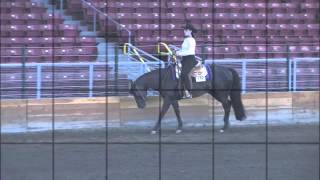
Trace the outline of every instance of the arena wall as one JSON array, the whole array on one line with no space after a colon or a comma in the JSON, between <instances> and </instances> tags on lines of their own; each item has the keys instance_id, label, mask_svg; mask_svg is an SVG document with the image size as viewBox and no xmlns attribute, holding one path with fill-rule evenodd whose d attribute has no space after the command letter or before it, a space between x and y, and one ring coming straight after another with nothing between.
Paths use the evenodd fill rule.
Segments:
<instances>
[{"instance_id":1,"label":"arena wall","mask_svg":"<svg viewBox=\"0 0 320 180\"><path fill-rule=\"evenodd\" d=\"M157 119L159 112L159 106L161 102L158 97L149 97L146 109L138 109L133 98L134 97L110 97L106 98L85 98L55 99L25 100L1 100L1 122L3 127L13 125L17 125L29 128L31 124L42 123L52 124L52 119L56 122L89 122L105 122L107 116L109 126L121 126L126 127L132 125L140 125L153 124ZM243 101L247 112L248 120L264 123L266 119L266 115L275 121L281 123L281 118L285 118L289 121L298 119L302 122L309 122L309 119L317 119L319 116L319 92L279 92L277 93L248 93L243 95ZM209 124L214 116L218 121L222 121L223 112L220 103L212 99L209 95L191 100L184 100L180 101L180 106L183 119L185 123L194 124ZM171 107L164 120L166 122L175 122L175 116ZM231 118L231 123L234 118L232 113Z\"/></svg>"}]
</instances>

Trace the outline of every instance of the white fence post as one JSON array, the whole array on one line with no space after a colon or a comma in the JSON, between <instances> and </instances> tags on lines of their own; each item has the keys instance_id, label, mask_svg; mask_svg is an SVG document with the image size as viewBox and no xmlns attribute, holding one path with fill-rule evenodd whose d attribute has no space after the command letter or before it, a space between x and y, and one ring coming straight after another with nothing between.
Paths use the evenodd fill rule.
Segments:
<instances>
[{"instance_id":1,"label":"white fence post","mask_svg":"<svg viewBox=\"0 0 320 180\"><path fill-rule=\"evenodd\" d=\"M247 66L246 68L247 64L247 62L248 61L244 60L242 62L242 93L246 93L246 89L247 85L246 87L247 80L246 82L247 79L246 78Z\"/></svg>"},{"instance_id":2,"label":"white fence post","mask_svg":"<svg viewBox=\"0 0 320 180\"><path fill-rule=\"evenodd\" d=\"M93 97L93 82L94 70L94 66L95 65L91 64L89 66L89 91L88 95L89 97Z\"/></svg>"},{"instance_id":3,"label":"white fence post","mask_svg":"<svg viewBox=\"0 0 320 180\"><path fill-rule=\"evenodd\" d=\"M37 88L37 94L36 92L37 96L37 99L41 99L41 97L42 91L41 93L42 85L42 66L41 64L37 64L37 80L36 84Z\"/></svg>"}]
</instances>

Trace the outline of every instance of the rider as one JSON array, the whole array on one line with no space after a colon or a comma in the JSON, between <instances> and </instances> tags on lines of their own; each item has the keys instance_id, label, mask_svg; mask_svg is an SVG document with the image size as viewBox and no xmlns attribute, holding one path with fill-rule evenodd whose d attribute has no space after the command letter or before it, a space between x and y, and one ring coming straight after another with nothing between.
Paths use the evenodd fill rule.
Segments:
<instances>
[{"instance_id":1,"label":"rider","mask_svg":"<svg viewBox=\"0 0 320 180\"><path fill-rule=\"evenodd\" d=\"M189 75L190 72L197 63L195 56L196 42L194 38L194 33L198 32L190 22L187 22L185 26L183 27L184 29L184 36L185 36L184 40L182 44L181 50L180 50L175 53L179 56L182 56L182 60L181 62L182 66L181 77L182 81L182 85L185 89L185 94L184 98L192 98L192 96L190 92L192 88L192 83L191 78Z\"/></svg>"}]
</instances>

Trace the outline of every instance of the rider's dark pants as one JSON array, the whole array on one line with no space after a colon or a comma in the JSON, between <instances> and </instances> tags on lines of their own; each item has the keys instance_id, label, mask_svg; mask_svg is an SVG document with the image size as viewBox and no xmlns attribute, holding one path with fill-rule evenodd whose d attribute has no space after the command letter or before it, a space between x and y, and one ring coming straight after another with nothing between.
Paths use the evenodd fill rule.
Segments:
<instances>
[{"instance_id":1,"label":"rider's dark pants","mask_svg":"<svg viewBox=\"0 0 320 180\"><path fill-rule=\"evenodd\" d=\"M190 72L197 63L197 62L194 55L189 55L187 56L182 56L182 62L181 60L182 66L181 76L182 82L182 87L183 87L189 91L192 89L192 84L191 77L189 77L189 74Z\"/></svg>"}]
</instances>

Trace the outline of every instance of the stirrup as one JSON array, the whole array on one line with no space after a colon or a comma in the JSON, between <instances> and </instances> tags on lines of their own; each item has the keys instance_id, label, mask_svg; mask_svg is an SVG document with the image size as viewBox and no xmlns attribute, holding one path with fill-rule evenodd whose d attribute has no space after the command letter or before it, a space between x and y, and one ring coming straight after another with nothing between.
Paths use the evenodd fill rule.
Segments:
<instances>
[{"instance_id":1,"label":"stirrup","mask_svg":"<svg viewBox=\"0 0 320 180\"><path fill-rule=\"evenodd\" d=\"M191 93L187 90L185 90L183 98L186 99L191 99L192 97Z\"/></svg>"}]
</instances>

